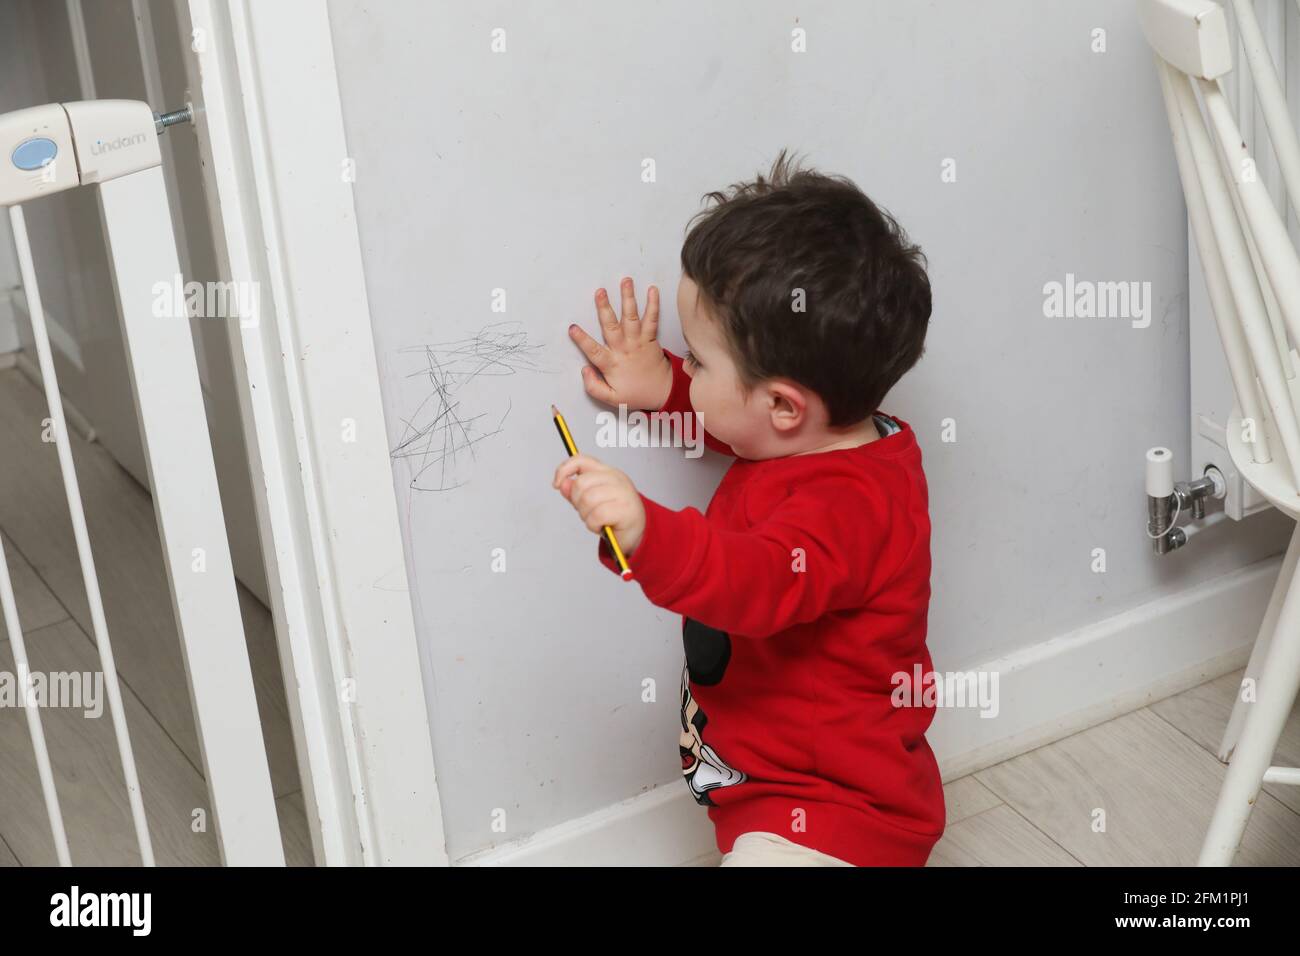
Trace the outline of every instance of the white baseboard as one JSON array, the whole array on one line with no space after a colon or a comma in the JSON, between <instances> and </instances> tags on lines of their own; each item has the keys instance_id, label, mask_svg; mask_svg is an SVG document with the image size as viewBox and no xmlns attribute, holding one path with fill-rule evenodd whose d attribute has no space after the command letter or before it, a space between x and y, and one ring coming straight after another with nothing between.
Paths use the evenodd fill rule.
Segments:
<instances>
[{"instance_id":1,"label":"white baseboard","mask_svg":"<svg viewBox=\"0 0 1300 956\"><path fill-rule=\"evenodd\" d=\"M1129 712L1245 666L1282 564L1281 554L988 663L974 670L999 673L1000 711L996 718L981 718L976 710L940 710L927 736L940 763L945 781L953 780Z\"/></svg>"},{"instance_id":2,"label":"white baseboard","mask_svg":"<svg viewBox=\"0 0 1300 956\"><path fill-rule=\"evenodd\" d=\"M946 783L1139 708L1244 666L1282 563L1280 555L969 670L998 673L998 716L981 718L977 709L940 709L928 735ZM716 856L712 824L678 779L636 797L513 842L470 854L455 861L456 865L559 866L681 866Z\"/></svg>"},{"instance_id":3,"label":"white baseboard","mask_svg":"<svg viewBox=\"0 0 1300 956\"><path fill-rule=\"evenodd\" d=\"M459 859L454 865L563 866L679 866L715 848L713 828L704 808L697 805L680 778L641 795L519 840Z\"/></svg>"}]
</instances>

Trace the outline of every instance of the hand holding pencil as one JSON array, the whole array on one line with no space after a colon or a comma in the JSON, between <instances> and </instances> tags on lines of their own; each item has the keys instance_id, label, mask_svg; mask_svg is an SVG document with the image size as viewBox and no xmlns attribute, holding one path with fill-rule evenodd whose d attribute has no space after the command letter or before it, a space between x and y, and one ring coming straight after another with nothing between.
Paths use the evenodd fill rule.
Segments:
<instances>
[{"instance_id":1,"label":"hand holding pencil","mask_svg":"<svg viewBox=\"0 0 1300 956\"><path fill-rule=\"evenodd\" d=\"M565 445L571 456L556 469L552 485L573 505L589 530L597 534L604 534L621 569L623 580L631 580L632 574L626 560L639 544L645 528L645 511L638 491L626 474L578 451L562 415L552 404L552 413Z\"/></svg>"}]
</instances>

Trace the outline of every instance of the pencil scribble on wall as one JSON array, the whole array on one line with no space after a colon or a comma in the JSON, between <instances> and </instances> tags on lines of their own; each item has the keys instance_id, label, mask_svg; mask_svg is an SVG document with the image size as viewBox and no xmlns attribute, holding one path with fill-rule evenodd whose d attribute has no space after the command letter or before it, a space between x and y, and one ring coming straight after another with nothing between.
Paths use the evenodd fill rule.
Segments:
<instances>
[{"instance_id":1,"label":"pencil scribble on wall","mask_svg":"<svg viewBox=\"0 0 1300 956\"><path fill-rule=\"evenodd\" d=\"M498 387L486 393L470 385L481 378L513 375L521 371L545 371L535 360L542 347L530 344L521 323L514 321L489 324L472 337L454 341L403 348L398 351L421 355L421 368L406 377L426 378L432 389L409 418L403 419L404 429L398 444L390 453L394 459L406 459L412 472L410 487L415 490L447 491L464 485L478 443L501 433L510 409L509 397L499 418L479 408L505 392Z\"/></svg>"}]
</instances>

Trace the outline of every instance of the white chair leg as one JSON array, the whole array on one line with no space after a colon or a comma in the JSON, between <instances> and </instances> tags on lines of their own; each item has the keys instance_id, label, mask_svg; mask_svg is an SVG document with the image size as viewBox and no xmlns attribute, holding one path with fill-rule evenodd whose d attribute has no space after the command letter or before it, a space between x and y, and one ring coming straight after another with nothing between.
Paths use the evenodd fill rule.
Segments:
<instances>
[{"instance_id":1,"label":"white chair leg","mask_svg":"<svg viewBox=\"0 0 1300 956\"><path fill-rule=\"evenodd\" d=\"M1264 775L1270 764L1300 687L1300 580L1294 572L1285 579L1286 591L1258 680L1256 701L1245 705L1244 727L1237 742L1199 858L1200 866L1230 866L1262 787Z\"/></svg>"},{"instance_id":2,"label":"white chair leg","mask_svg":"<svg viewBox=\"0 0 1300 956\"><path fill-rule=\"evenodd\" d=\"M1284 599L1296 572L1297 560L1300 556L1300 522L1298 522L1291 538L1274 588L1243 676L1243 681L1252 680L1257 682L1275 630L1278 616ZM1218 753L1219 759L1227 764L1241 733L1248 705L1242 700L1241 687L1237 687L1232 710Z\"/></svg>"}]
</instances>

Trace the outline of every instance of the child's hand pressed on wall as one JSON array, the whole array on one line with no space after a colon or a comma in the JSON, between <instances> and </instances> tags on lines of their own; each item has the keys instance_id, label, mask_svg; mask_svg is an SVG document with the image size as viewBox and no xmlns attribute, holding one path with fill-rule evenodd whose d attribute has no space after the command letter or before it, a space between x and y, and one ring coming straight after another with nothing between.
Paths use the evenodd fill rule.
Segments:
<instances>
[{"instance_id":1,"label":"child's hand pressed on wall","mask_svg":"<svg viewBox=\"0 0 1300 956\"><path fill-rule=\"evenodd\" d=\"M621 317L615 313L603 287L596 292L597 315L605 345L601 345L576 324L569 326L570 337L582 350L591 364L582 369L584 388L590 396L611 406L625 405L632 410L658 410L666 403L672 386L672 367L657 340L659 316L659 291L654 285L648 289L645 317L639 317L632 278L624 278L621 284Z\"/></svg>"},{"instance_id":2,"label":"child's hand pressed on wall","mask_svg":"<svg viewBox=\"0 0 1300 956\"><path fill-rule=\"evenodd\" d=\"M590 531L601 535L604 526L610 526L625 556L630 556L639 544L645 529L646 518L644 506L637 490L626 474L586 455L576 455L563 462L556 470L553 485L574 507Z\"/></svg>"}]
</instances>

